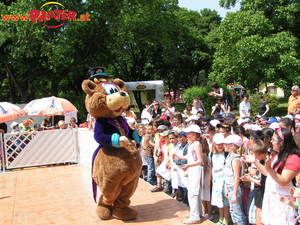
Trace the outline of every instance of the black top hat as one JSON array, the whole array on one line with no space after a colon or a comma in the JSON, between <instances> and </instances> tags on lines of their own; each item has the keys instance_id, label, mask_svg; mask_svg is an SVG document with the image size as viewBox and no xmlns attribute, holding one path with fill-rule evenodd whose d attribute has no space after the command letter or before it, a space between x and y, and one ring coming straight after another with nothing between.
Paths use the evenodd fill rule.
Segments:
<instances>
[{"instance_id":1,"label":"black top hat","mask_svg":"<svg viewBox=\"0 0 300 225\"><path fill-rule=\"evenodd\" d=\"M106 74L105 72L105 68L103 67L94 67L90 68L88 72L90 75L90 79L95 78L111 78L112 76Z\"/></svg>"}]
</instances>

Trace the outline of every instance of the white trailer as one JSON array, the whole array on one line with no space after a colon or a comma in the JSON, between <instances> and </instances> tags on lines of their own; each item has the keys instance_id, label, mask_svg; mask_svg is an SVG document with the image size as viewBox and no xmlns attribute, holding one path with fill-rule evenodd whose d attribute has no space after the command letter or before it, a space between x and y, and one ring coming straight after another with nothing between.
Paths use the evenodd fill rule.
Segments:
<instances>
[{"instance_id":1,"label":"white trailer","mask_svg":"<svg viewBox=\"0 0 300 225\"><path fill-rule=\"evenodd\" d=\"M142 103L147 102L145 101L150 101L154 99L158 101L163 101L164 99L164 82L161 80L152 80L148 81L139 81L129 82L125 82L126 86L126 91L130 94L133 105L136 105L134 98L132 98L131 91L141 91L142 97ZM150 95L146 94L150 92Z\"/></svg>"}]
</instances>

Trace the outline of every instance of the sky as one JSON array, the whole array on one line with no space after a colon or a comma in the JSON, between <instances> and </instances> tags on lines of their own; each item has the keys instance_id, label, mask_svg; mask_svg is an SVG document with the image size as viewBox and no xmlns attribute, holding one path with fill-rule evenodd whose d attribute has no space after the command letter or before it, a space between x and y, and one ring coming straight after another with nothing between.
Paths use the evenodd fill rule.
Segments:
<instances>
[{"instance_id":1,"label":"sky","mask_svg":"<svg viewBox=\"0 0 300 225\"><path fill-rule=\"evenodd\" d=\"M200 11L201 9L208 8L212 10L216 10L223 19L226 16L227 12L233 12L239 10L239 4L235 5L237 6L229 10L222 8L219 5L219 0L179 0L179 4L177 4L181 7L186 8L190 10Z\"/></svg>"}]
</instances>

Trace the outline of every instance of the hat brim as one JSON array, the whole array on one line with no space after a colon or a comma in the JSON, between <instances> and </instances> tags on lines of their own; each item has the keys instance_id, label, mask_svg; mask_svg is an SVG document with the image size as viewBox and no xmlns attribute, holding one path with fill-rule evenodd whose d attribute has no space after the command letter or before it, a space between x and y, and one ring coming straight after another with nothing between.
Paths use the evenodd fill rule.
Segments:
<instances>
[{"instance_id":1,"label":"hat brim","mask_svg":"<svg viewBox=\"0 0 300 225\"><path fill-rule=\"evenodd\" d=\"M97 74L91 75L89 79L92 80L94 78L112 78L112 76L111 75L107 75L103 73L104 74Z\"/></svg>"},{"instance_id":2,"label":"hat brim","mask_svg":"<svg viewBox=\"0 0 300 225\"><path fill-rule=\"evenodd\" d=\"M186 129L187 130L182 130L186 133L197 133L201 134L201 130L196 130L198 131L194 130L190 130Z\"/></svg>"}]
</instances>

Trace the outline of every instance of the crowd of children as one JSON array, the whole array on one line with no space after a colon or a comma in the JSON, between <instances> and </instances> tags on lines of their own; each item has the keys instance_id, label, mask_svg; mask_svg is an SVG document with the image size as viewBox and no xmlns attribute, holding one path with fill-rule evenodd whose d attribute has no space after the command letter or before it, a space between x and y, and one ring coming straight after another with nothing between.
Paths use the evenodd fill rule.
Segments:
<instances>
[{"instance_id":1,"label":"crowd of children","mask_svg":"<svg viewBox=\"0 0 300 225\"><path fill-rule=\"evenodd\" d=\"M300 143L300 127L295 126L300 115L266 119L258 117L255 122L245 119L238 118L232 113L228 113L216 119L211 119L200 114L192 114L186 117L179 112L175 111L172 117L158 117L136 125L143 137L139 147L145 163L143 178L154 187L150 191L154 193L162 191L172 196L191 210L183 224L197 224L202 222L206 219L213 219L213 206L218 208L219 216L218 225L226 225L232 222L239 225L254 224L272 225L277 224L294 224L299 218L297 212L300 193L300 176L296 177L300 170L300 152L298 147ZM293 182L295 177L298 182Z\"/></svg>"}]
</instances>

